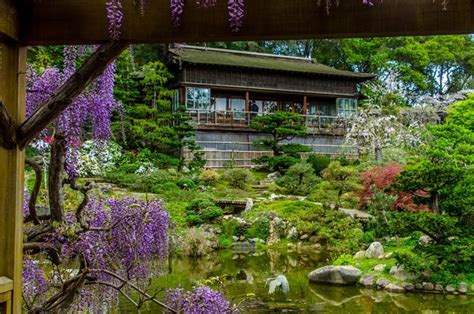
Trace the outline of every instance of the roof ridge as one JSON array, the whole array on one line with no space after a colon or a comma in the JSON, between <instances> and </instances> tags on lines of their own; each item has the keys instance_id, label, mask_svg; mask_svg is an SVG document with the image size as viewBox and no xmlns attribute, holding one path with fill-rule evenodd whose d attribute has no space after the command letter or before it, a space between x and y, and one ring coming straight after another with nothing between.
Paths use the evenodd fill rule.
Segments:
<instances>
[{"instance_id":1,"label":"roof ridge","mask_svg":"<svg viewBox=\"0 0 474 314\"><path fill-rule=\"evenodd\" d=\"M187 49L191 49L207 51L211 51L227 53L244 55L257 56L273 58L292 60L299 61L304 61L310 63L318 63L315 59L306 57L300 57L284 55L280 55L268 53L264 53L247 51L229 49L198 46L190 45L179 44L175 46L178 49L182 48Z\"/></svg>"}]
</instances>

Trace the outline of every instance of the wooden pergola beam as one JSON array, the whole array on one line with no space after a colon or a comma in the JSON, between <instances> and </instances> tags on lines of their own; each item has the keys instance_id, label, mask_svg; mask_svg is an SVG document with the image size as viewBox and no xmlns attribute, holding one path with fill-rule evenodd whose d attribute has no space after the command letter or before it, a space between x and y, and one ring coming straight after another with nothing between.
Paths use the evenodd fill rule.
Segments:
<instances>
[{"instance_id":1,"label":"wooden pergola beam","mask_svg":"<svg viewBox=\"0 0 474 314\"><path fill-rule=\"evenodd\" d=\"M187 1L181 27L178 31L172 27L168 0L160 0L146 1L146 10L142 17L132 0L122 0L124 5L123 40L137 43L158 42L189 42L285 39L394 36L405 35L460 34L474 33L474 2L470 0L450 0L447 9L443 10L441 1L425 0L392 0L370 6L363 5L361 0L340 0L340 7L332 7L328 15L324 7L318 8L316 0L245 0L245 16L243 28L238 32L231 32L228 23L227 1L219 0L217 6L206 9L197 8L193 1ZM72 1L56 0L22 0L22 28L19 40L26 45L81 44L98 43L108 40L108 23L105 10L104 1L90 0L76 0Z\"/></svg>"},{"instance_id":2,"label":"wooden pergola beam","mask_svg":"<svg viewBox=\"0 0 474 314\"><path fill-rule=\"evenodd\" d=\"M13 0L4 0L0 2L0 40L5 41L17 41L19 38L19 23L18 12L16 6L17 1Z\"/></svg>"}]
</instances>

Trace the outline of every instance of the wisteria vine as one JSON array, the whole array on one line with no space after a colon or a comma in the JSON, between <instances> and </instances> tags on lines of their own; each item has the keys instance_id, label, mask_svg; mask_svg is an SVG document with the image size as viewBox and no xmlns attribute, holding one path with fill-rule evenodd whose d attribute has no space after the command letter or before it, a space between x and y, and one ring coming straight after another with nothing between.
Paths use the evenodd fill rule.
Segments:
<instances>
[{"instance_id":1,"label":"wisteria vine","mask_svg":"<svg viewBox=\"0 0 474 314\"><path fill-rule=\"evenodd\" d=\"M116 101L113 95L114 81L114 63L112 63L96 81L84 92L80 94L56 120L52 129L44 130L38 138L41 142L48 135L52 133L60 133L65 136L67 144L66 171L71 178L77 177L78 150L82 142L82 131L85 124L91 122L93 139L102 142L106 141L111 137L110 122L113 110L122 108L120 104ZM26 116L30 116L53 95L57 92L62 85L76 70L77 58L88 49L68 46L64 49L64 66L62 70L56 67L48 67L41 73L37 73L33 68L29 67L27 73L27 85Z\"/></svg>"},{"instance_id":2,"label":"wisteria vine","mask_svg":"<svg viewBox=\"0 0 474 314\"><path fill-rule=\"evenodd\" d=\"M163 270L160 266L167 255L169 217L160 200L143 201L132 198L122 199L92 200L85 209L83 222L79 223L74 215L67 215L63 224L57 226L44 239L48 246L55 247L59 253L63 264L72 265L78 259L82 260L80 268L66 271L56 268L48 272L44 270L52 267L47 263L42 267L40 260L25 256L23 267L23 290L26 306L30 311L40 304L39 309L48 311L54 295L55 287L66 281L77 282L84 276L84 280L76 291L67 291L72 295L77 295L71 306L77 311L102 312L104 304L112 305L117 303L119 292L128 293L132 290L148 291L151 278L158 275ZM53 296L48 301L48 290ZM64 289L57 294L64 293ZM78 229L79 224L84 226Z\"/></svg>"}]
</instances>

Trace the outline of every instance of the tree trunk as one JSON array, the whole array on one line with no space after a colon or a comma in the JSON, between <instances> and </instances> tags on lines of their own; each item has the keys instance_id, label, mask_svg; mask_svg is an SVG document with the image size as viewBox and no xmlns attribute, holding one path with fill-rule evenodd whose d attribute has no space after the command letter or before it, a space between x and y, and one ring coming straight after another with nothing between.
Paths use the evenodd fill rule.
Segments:
<instances>
[{"instance_id":1,"label":"tree trunk","mask_svg":"<svg viewBox=\"0 0 474 314\"><path fill-rule=\"evenodd\" d=\"M48 188L51 216L51 220L61 222L63 218L63 204L62 181L62 176L64 167L65 159L65 140L64 135L60 134L56 134L54 138L54 142L52 146L51 151L50 163L48 171Z\"/></svg>"},{"instance_id":2,"label":"tree trunk","mask_svg":"<svg viewBox=\"0 0 474 314\"><path fill-rule=\"evenodd\" d=\"M434 214L439 214L439 193L434 191L431 195L432 209Z\"/></svg>"},{"instance_id":3,"label":"tree trunk","mask_svg":"<svg viewBox=\"0 0 474 314\"><path fill-rule=\"evenodd\" d=\"M375 148L374 154L375 152L375 158L376 162L381 163L383 161L382 148L377 146Z\"/></svg>"}]
</instances>

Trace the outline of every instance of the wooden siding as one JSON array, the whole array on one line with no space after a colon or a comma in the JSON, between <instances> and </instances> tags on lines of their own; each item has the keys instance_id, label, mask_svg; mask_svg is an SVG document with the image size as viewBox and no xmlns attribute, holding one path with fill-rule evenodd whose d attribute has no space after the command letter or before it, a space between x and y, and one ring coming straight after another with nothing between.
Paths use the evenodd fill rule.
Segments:
<instances>
[{"instance_id":1,"label":"wooden siding","mask_svg":"<svg viewBox=\"0 0 474 314\"><path fill-rule=\"evenodd\" d=\"M229 68L212 66L195 66L187 65L183 70L184 74L180 78L182 84L190 86L203 86L213 88L220 87L218 88L236 89L250 91L269 91L276 94L289 92L298 94L311 95L325 95L337 97L340 96L357 97L356 80L340 79L324 76L318 77L299 74L283 73L267 71L258 71L250 69Z\"/></svg>"},{"instance_id":2,"label":"wooden siding","mask_svg":"<svg viewBox=\"0 0 474 314\"><path fill-rule=\"evenodd\" d=\"M195 136L194 139L199 146L204 154L203 158L206 160L206 167L211 168L218 168L227 167L231 165L237 167L252 167L256 165L252 163L253 159L264 156L272 156L272 152L264 148L252 144L259 138L270 137L266 134L253 133L198 131ZM325 135L312 135L305 138L294 138L290 143L299 143L311 147L313 152L317 154L334 155L345 155L352 156L357 153L356 148L344 144L343 137L339 136ZM188 151L185 151L185 156L188 160L192 158L192 154Z\"/></svg>"}]
</instances>

